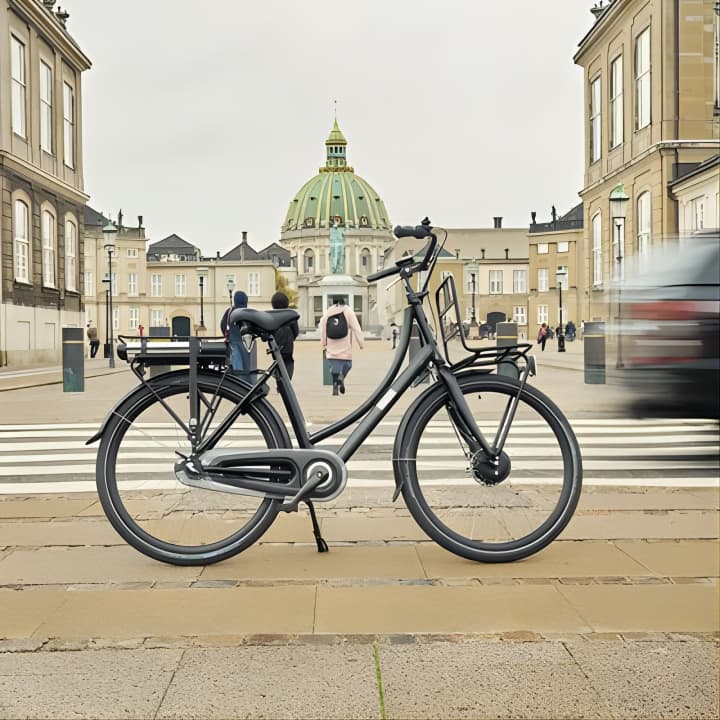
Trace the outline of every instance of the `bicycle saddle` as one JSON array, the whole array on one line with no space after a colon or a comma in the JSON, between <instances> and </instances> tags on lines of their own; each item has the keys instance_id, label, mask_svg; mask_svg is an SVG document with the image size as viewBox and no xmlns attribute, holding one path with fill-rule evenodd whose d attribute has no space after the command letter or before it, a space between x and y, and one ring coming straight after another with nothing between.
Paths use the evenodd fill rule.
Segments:
<instances>
[{"instance_id":1,"label":"bicycle saddle","mask_svg":"<svg viewBox=\"0 0 720 720\"><path fill-rule=\"evenodd\" d=\"M294 320L298 320L300 316L297 311L290 309L281 309L264 311L246 308L235 308L230 314L228 322L238 324L247 323L256 327L266 332L273 333Z\"/></svg>"}]
</instances>

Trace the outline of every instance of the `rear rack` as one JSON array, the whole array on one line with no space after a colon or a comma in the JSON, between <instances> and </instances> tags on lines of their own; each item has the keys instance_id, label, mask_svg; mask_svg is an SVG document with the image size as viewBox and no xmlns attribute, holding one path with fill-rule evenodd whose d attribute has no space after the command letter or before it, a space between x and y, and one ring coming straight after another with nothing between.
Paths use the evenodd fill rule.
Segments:
<instances>
[{"instance_id":1,"label":"rear rack","mask_svg":"<svg viewBox=\"0 0 720 720\"><path fill-rule=\"evenodd\" d=\"M436 291L435 296L443 348L446 360L453 369L461 369L466 367L489 366L511 363L519 370L518 361L522 360L524 364L528 363L527 354L533 346L528 343L522 343L504 346L492 347L473 347L468 345L461 325L459 306L454 279L452 275L448 275L443 281ZM459 338L461 347L465 354L461 360L454 362L451 356L451 341Z\"/></svg>"},{"instance_id":2,"label":"rear rack","mask_svg":"<svg viewBox=\"0 0 720 720\"><path fill-rule=\"evenodd\" d=\"M199 337L181 336L165 337L125 336L121 335L118 339L117 352L119 358L131 364L135 363L148 366L157 365L190 365L190 340L197 340L198 344L197 357L198 364L202 366L226 364L227 354L227 345L223 337Z\"/></svg>"}]
</instances>

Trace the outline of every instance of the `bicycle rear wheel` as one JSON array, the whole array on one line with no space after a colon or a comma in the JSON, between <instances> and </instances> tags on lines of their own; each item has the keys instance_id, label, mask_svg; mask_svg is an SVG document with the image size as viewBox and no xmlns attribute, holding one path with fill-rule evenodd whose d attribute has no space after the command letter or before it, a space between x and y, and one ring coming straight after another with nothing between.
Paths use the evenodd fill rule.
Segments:
<instances>
[{"instance_id":1,"label":"bicycle rear wheel","mask_svg":"<svg viewBox=\"0 0 720 720\"><path fill-rule=\"evenodd\" d=\"M409 410L395 451L395 464L405 501L413 517L428 535L443 547L463 557L484 562L508 562L526 557L545 547L557 537L572 517L581 492L582 470L580 450L569 423L557 406L539 391L526 385L520 393L518 407L504 446L508 464L506 477L496 484L487 484L478 478L477 469L482 466L482 455L473 455L451 417L449 396L442 386L422 397ZM464 397L483 435L493 445L510 401L519 394L520 382L510 378L470 373L457 378Z\"/></svg>"},{"instance_id":2,"label":"bicycle rear wheel","mask_svg":"<svg viewBox=\"0 0 720 720\"><path fill-rule=\"evenodd\" d=\"M260 538L276 517L281 502L254 495L221 492L187 486L177 480L173 469L179 454L190 455L190 444L185 432L159 398L181 419L187 420L189 408L189 378L187 372L178 372L151 380L126 397L113 411L101 440L96 463L96 483L101 502L110 523L128 543L141 552L155 559L178 565L199 565L217 562L244 550ZM286 429L270 406L262 399L255 401L221 438L215 448L232 447L247 451L291 446ZM205 435L219 424L246 394L248 388L235 381L210 372L200 372L198 378L200 409L199 424Z\"/></svg>"}]
</instances>

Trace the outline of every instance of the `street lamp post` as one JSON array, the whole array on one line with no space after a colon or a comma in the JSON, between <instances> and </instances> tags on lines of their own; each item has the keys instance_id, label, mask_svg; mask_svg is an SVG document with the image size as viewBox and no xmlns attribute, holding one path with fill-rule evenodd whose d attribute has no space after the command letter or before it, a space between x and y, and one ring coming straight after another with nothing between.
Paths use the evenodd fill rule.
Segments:
<instances>
[{"instance_id":1,"label":"street lamp post","mask_svg":"<svg viewBox=\"0 0 720 720\"><path fill-rule=\"evenodd\" d=\"M565 338L563 324L563 310L562 295L563 285L567 276L564 269L556 272L556 280L559 290L559 317L558 340L558 352L566 352L565 343Z\"/></svg>"},{"instance_id":2,"label":"street lamp post","mask_svg":"<svg viewBox=\"0 0 720 720\"><path fill-rule=\"evenodd\" d=\"M204 317L204 289L205 279L207 272L207 267L199 267L195 269L199 277L200 299L200 318L199 329L205 330Z\"/></svg>"},{"instance_id":3,"label":"street lamp post","mask_svg":"<svg viewBox=\"0 0 720 720\"><path fill-rule=\"evenodd\" d=\"M114 330L112 300L114 287L112 271L112 257L115 247L115 238L117 231L116 227L110 220L103 229L104 243L104 248L107 252L108 256L108 294L109 300L108 304L109 334L109 368L115 368L114 353Z\"/></svg>"},{"instance_id":4,"label":"street lamp post","mask_svg":"<svg viewBox=\"0 0 720 720\"><path fill-rule=\"evenodd\" d=\"M627 204L630 198L626 195L623 184L618 184L610 194L610 209L616 231L616 252L615 256L616 266L616 277L618 293L617 338L617 350L616 369L624 368L622 349L622 291L624 248L624 223L627 211Z\"/></svg>"},{"instance_id":5,"label":"street lamp post","mask_svg":"<svg viewBox=\"0 0 720 720\"><path fill-rule=\"evenodd\" d=\"M479 268L474 257L472 261L467 267L470 274L471 286L471 319L470 328L475 330L475 336L477 333L476 309L475 305L476 287L476 275Z\"/></svg>"}]
</instances>

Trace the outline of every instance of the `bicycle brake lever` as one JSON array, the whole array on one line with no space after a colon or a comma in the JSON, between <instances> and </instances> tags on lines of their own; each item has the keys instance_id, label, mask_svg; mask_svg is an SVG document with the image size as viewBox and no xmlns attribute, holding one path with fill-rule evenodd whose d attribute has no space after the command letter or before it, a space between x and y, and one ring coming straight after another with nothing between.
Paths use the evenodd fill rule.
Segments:
<instances>
[{"instance_id":1,"label":"bicycle brake lever","mask_svg":"<svg viewBox=\"0 0 720 720\"><path fill-rule=\"evenodd\" d=\"M386 286L386 291L388 291L397 283L403 279L402 276L399 275L395 280L388 284L387 288Z\"/></svg>"}]
</instances>

